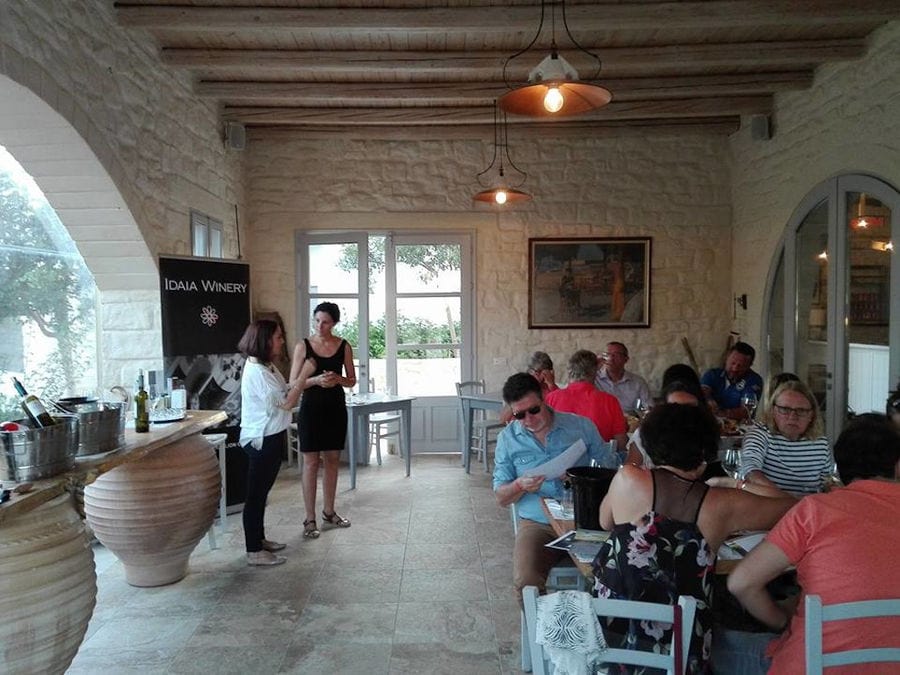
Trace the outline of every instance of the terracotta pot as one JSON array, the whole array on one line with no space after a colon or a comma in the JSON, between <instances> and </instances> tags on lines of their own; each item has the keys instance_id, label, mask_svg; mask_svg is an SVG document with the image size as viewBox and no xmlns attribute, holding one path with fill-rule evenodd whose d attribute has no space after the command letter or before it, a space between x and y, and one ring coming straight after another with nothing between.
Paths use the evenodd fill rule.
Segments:
<instances>
[{"instance_id":1,"label":"terracotta pot","mask_svg":"<svg viewBox=\"0 0 900 675\"><path fill-rule=\"evenodd\" d=\"M32 511L14 517L0 526L0 672L5 674L64 673L71 663L83 639L94 609L97 590L93 555L81 521L75 512L69 494L56 498Z\"/></svg>"},{"instance_id":2,"label":"terracotta pot","mask_svg":"<svg viewBox=\"0 0 900 675\"><path fill-rule=\"evenodd\" d=\"M86 519L96 538L123 562L127 581L134 586L158 586L177 582L187 574L189 555L214 521L220 493L219 467L213 448L200 434L195 434L154 451L145 457L116 467L85 488L84 498Z\"/></svg>"}]
</instances>

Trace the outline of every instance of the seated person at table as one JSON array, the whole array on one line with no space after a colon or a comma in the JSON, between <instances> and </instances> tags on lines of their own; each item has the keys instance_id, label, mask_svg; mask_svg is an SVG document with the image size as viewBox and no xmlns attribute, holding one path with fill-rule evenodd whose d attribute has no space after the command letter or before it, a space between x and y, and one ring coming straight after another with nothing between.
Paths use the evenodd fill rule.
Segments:
<instances>
[{"instance_id":1,"label":"seated person at table","mask_svg":"<svg viewBox=\"0 0 900 675\"><path fill-rule=\"evenodd\" d=\"M751 391L759 398L762 394L763 383L761 378L751 367L755 357L755 349L745 342L737 342L730 349L727 354L724 368L716 368L706 371L701 379L701 384L711 409L717 414L732 419L743 419L749 416L741 401L742 397L746 392Z\"/></svg>"},{"instance_id":2,"label":"seated person at table","mask_svg":"<svg viewBox=\"0 0 900 675\"><path fill-rule=\"evenodd\" d=\"M695 633L691 644L688 673L699 673L707 670L711 637L711 583L718 549L729 534L741 530L769 529L796 501L789 495L765 486L749 486L745 489L711 487L699 480L706 467L705 457L718 451L719 427L713 415L703 407L662 403L651 410L641 425L643 442L656 467L650 471L626 464L618 471L600 508L600 525L613 533L594 560L595 590L602 597L675 604L679 595L691 595L698 600ZM616 647L637 642L657 645L662 651L671 634L652 624L612 621L605 627L607 642ZM717 479L735 485L733 479Z\"/></svg>"},{"instance_id":3,"label":"seated person at table","mask_svg":"<svg viewBox=\"0 0 900 675\"><path fill-rule=\"evenodd\" d=\"M497 440L493 478L493 487L499 504L504 507L516 502L519 520L513 556L513 571L515 591L521 605L521 589L531 584L544 591L549 570L568 554L564 551L545 548L545 544L557 538L541 506L541 497L561 498L563 482L556 477L524 476L525 472L541 465L561 454L579 439L585 443L587 450L575 464L583 466L594 460L602 467L616 468L616 455L609 452L592 422L581 416L554 411L543 401L540 383L528 373L517 373L507 380L503 388L503 399L510 407L515 420L501 431Z\"/></svg>"},{"instance_id":4,"label":"seated person at table","mask_svg":"<svg viewBox=\"0 0 900 675\"><path fill-rule=\"evenodd\" d=\"M782 518L762 542L735 568L728 580L728 588L757 619L783 634L769 644L765 654L772 660L769 673L790 674L804 671L804 599L802 595L793 615L775 603L766 590L766 584L792 566L796 568L797 579L803 594L820 595L824 605L864 600L900 598L900 576L897 572L896 554L900 549L900 529L895 525L900 517L900 434L882 415L870 414L860 416L849 423L835 444L835 456L844 487L804 498ZM825 624L823 642L825 651L889 646L900 647L900 619L894 617ZM898 673L897 664L884 663L829 669L828 673Z\"/></svg>"},{"instance_id":5,"label":"seated person at table","mask_svg":"<svg viewBox=\"0 0 900 675\"><path fill-rule=\"evenodd\" d=\"M886 403L886 412L888 417L899 430L900 428L900 381L895 390L891 391Z\"/></svg>"},{"instance_id":6,"label":"seated person at table","mask_svg":"<svg viewBox=\"0 0 900 675\"><path fill-rule=\"evenodd\" d=\"M541 351L537 351L532 354L529 360L526 370L530 374L541 384L542 394L545 397L549 393L558 389L555 379L554 365L551 358L546 352Z\"/></svg>"},{"instance_id":7,"label":"seated person at table","mask_svg":"<svg viewBox=\"0 0 900 675\"><path fill-rule=\"evenodd\" d=\"M661 392L661 402L664 403L697 406L704 400L698 381L692 382L684 382L677 380L672 380ZM624 462L638 466L642 466L649 469L654 468L654 464L644 448L640 432L640 426L632 436L627 445L628 451Z\"/></svg>"},{"instance_id":8,"label":"seated person at table","mask_svg":"<svg viewBox=\"0 0 900 675\"><path fill-rule=\"evenodd\" d=\"M594 384L597 367L597 358L595 353L587 350L578 350L568 360L568 370L569 384L563 389L558 389L547 394L545 398L548 404L556 411L572 413L586 417L594 423L604 441L616 440L617 447L624 450L627 439L626 435L627 425L622 409L616 397L599 390Z\"/></svg>"},{"instance_id":9,"label":"seated person at table","mask_svg":"<svg viewBox=\"0 0 900 675\"><path fill-rule=\"evenodd\" d=\"M646 380L639 375L625 369L625 365L629 360L629 353L627 348L622 342L609 342L597 363L597 371L594 382L598 389L616 397L623 411L635 411L638 407L638 400L650 405L650 392Z\"/></svg>"},{"instance_id":10,"label":"seated person at table","mask_svg":"<svg viewBox=\"0 0 900 675\"><path fill-rule=\"evenodd\" d=\"M663 374L661 386L661 391L666 390L669 385L675 382L678 382L692 387L692 391L696 390L699 394L698 400L705 404L706 402L702 389L701 383L696 371L691 366L681 363L675 363L666 368Z\"/></svg>"},{"instance_id":11,"label":"seated person at table","mask_svg":"<svg viewBox=\"0 0 900 675\"><path fill-rule=\"evenodd\" d=\"M768 485L774 485L797 496L819 492L822 477L832 473L834 461L827 439L823 436L822 423L815 398L806 385L799 381L788 381L777 387L770 398L763 420L763 425L754 426L745 436L742 444L740 472L742 477L749 482Z\"/></svg>"}]
</instances>

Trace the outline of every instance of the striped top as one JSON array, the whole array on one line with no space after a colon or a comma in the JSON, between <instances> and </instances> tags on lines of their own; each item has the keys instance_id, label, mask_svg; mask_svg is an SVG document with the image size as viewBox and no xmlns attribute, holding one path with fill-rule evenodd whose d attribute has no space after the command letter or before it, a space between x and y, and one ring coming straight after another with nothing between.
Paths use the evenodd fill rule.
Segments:
<instances>
[{"instance_id":1,"label":"striped top","mask_svg":"<svg viewBox=\"0 0 900 675\"><path fill-rule=\"evenodd\" d=\"M819 492L821 474L831 474L834 461L832 452L825 437L810 439L803 438L793 441L762 426L755 426L745 435L741 448L741 475L746 476L750 471L761 470L765 476L783 490L797 496Z\"/></svg>"}]
</instances>

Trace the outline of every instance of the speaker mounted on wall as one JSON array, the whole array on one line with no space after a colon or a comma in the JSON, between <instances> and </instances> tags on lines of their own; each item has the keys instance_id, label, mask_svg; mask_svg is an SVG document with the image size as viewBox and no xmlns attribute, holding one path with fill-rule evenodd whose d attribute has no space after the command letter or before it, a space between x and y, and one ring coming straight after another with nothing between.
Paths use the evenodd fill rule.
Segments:
<instances>
[{"instance_id":1,"label":"speaker mounted on wall","mask_svg":"<svg viewBox=\"0 0 900 675\"><path fill-rule=\"evenodd\" d=\"M771 118L767 115L757 114L759 115L752 115L750 119L750 126L751 138L756 141L765 141L770 140L772 136L771 129Z\"/></svg>"},{"instance_id":2,"label":"speaker mounted on wall","mask_svg":"<svg viewBox=\"0 0 900 675\"><path fill-rule=\"evenodd\" d=\"M227 147L231 149L240 151L245 149L246 145L246 130L243 124L232 122L225 122L225 142Z\"/></svg>"}]
</instances>

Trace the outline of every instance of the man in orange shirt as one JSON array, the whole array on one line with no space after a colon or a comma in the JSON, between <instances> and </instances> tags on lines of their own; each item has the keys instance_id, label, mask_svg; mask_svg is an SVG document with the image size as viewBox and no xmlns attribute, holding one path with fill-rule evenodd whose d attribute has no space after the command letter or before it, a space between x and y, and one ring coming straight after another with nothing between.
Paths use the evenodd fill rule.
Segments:
<instances>
[{"instance_id":1,"label":"man in orange shirt","mask_svg":"<svg viewBox=\"0 0 900 675\"><path fill-rule=\"evenodd\" d=\"M594 383L597 370L597 358L595 353L587 350L579 350L572 355L568 362L569 384L563 389L558 389L546 395L546 402L555 410L577 414L586 417L592 421L605 441L616 440L618 449L624 450L627 439L626 435L627 425L621 406L615 396L599 390Z\"/></svg>"}]
</instances>

